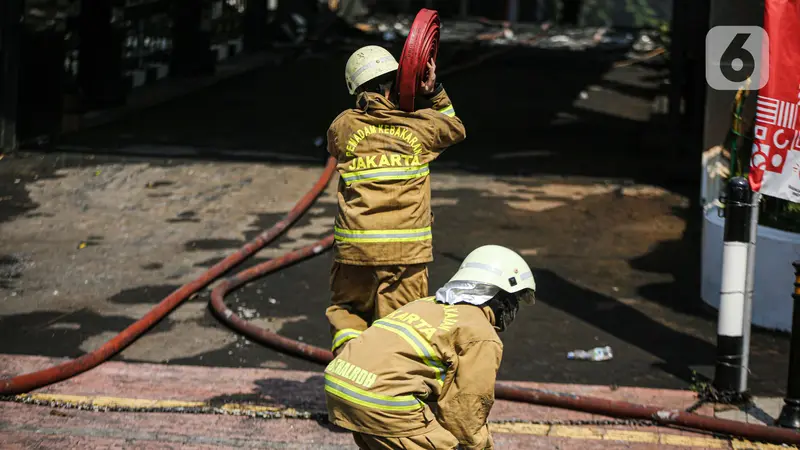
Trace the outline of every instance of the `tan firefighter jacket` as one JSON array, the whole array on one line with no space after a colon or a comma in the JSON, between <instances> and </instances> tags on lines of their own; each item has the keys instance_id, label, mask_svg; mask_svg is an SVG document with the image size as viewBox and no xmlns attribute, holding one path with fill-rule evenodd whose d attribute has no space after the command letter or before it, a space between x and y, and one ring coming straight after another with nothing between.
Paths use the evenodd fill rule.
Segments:
<instances>
[{"instance_id":1,"label":"tan firefighter jacket","mask_svg":"<svg viewBox=\"0 0 800 450\"><path fill-rule=\"evenodd\" d=\"M430 172L428 164L448 147L465 139L465 129L444 89L439 85L431 98L434 107L408 113L398 109L391 101L377 93L361 93L357 99L358 108L346 110L333 121L327 132L328 152L337 159L340 178L338 188L338 213L335 223L335 258L337 262L356 265L385 265L426 263L432 261L432 217L430 205Z\"/></svg>"},{"instance_id":2,"label":"tan firefighter jacket","mask_svg":"<svg viewBox=\"0 0 800 450\"><path fill-rule=\"evenodd\" d=\"M376 322L358 337L350 341L325 370L325 386L329 418L336 425L355 432L391 437L401 437L423 434L440 424L457 438L463 448L472 449L494 448L487 424L487 419L494 402L494 384L501 361L503 346L493 326L494 317L490 309L466 304L449 305L438 303L431 297L411 302Z\"/></svg>"}]
</instances>

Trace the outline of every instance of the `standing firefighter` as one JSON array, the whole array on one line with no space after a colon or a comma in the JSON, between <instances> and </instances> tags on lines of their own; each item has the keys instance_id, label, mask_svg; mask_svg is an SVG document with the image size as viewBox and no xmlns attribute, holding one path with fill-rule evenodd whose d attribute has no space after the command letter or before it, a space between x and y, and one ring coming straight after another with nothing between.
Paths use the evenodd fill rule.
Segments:
<instances>
[{"instance_id":1,"label":"standing firefighter","mask_svg":"<svg viewBox=\"0 0 800 450\"><path fill-rule=\"evenodd\" d=\"M429 164L446 148L465 139L465 130L441 84L435 84L435 62L429 62L429 77L421 85L422 95L430 99L433 107L410 112L399 110L391 99L398 63L388 51L378 46L367 46L355 51L346 64L345 77L349 92L356 95L357 107L343 112L333 121L327 133L329 153L339 161L338 213L335 223L335 259L331 273L331 304L326 312L333 334L332 350L338 354L342 346L365 330L372 322L392 312L410 300L428 296L428 278L427 263L432 261L432 243Z\"/></svg>"},{"instance_id":2,"label":"standing firefighter","mask_svg":"<svg viewBox=\"0 0 800 450\"><path fill-rule=\"evenodd\" d=\"M349 343L325 369L325 388L329 418L331 422L354 433L355 442L363 449L452 449L459 447L467 449L492 449L493 443L486 421L494 401L494 384L501 361L503 346L496 332L505 330L515 317L521 302L533 304L535 283L531 270L519 255L504 247L490 245L478 248L469 254L451 280L436 292L436 296L411 302L374 323L371 327ZM433 410L428 403L436 403Z\"/></svg>"}]
</instances>

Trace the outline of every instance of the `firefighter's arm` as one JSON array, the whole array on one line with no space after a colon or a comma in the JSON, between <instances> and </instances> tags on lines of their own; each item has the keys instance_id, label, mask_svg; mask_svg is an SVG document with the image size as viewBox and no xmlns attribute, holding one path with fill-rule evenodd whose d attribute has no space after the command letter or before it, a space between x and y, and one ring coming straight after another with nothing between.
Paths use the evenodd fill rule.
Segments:
<instances>
[{"instance_id":1,"label":"firefighter's arm","mask_svg":"<svg viewBox=\"0 0 800 450\"><path fill-rule=\"evenodd\" d=\"M493 442L488 427L487 420L494 401L494 386L502 355L502 348L499 342L486 340L471 343L461 351L453 381L437 402L439 420L443 427L457 438L462 448L470 450L493 449Z\"/></svg>"},{"instance_id":2,"label":"firefighter's arm","mask_svg":"<svg viewBox=\"0 0 800 450\"><path fill-rule=\"evenodd\" d=\"M431 150L437 152L464 140L466 136L465 127L461 120L456 114L452 102L440 82L428 97L432 104L432 108L426 111L433 124L434 140Z\"/></svg>"},{"instance_id":3,"label":"firefighter's arm","mask_svg":"<svg viewBox=\"0 0 800 450\"><path fill-rule=\"evenodd\" d=\"M338 159L338 146L337 137L333 127L329 127L327 133L327 150L329 154L333 157Z\"/></svg>"}]
</instances>

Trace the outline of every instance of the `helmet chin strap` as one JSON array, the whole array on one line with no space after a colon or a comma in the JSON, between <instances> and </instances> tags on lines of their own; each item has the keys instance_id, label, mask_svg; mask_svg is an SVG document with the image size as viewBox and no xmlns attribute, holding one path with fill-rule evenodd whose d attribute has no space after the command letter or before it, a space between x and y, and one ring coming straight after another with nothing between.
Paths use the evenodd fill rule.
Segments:
<instances>
[{"instance_id":1,"label":"helmet chin strap","mask_svg":"<svg viewBox=\"0 0 800 450\"><path fill-rule=\"evenodd\" d=\"M369 104L367 96L367 91L365 91L357 93L356 102L358 109L365 111L367 110Z\"/></svg>"},{"instance_id":2,"label":"helmet chin strap","mask_svg":"<svg viewBox=\"0 0 800 450\"><path fill-rule=\"evenodd\" d=\"M489 306L494 314L495 318L495 324L494 326L498 332L502 332L506 330L510 324L515 318L519 308L519 302L516 294L510 294L501 290L497 295L487 302L487 306Z\"/></svg>"}]
</instances>

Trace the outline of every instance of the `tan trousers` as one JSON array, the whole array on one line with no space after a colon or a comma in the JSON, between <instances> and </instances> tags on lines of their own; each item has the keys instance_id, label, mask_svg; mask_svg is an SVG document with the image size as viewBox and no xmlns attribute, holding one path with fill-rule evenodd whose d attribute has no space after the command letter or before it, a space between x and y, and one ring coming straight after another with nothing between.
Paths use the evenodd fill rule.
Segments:
<instances>
[{"instance_id":1,"label":"tan trousers","mask_svg":"<svg viewBox=\"0 0 800 450\"><path fill-rule=\"evenodd\" d=\"M330 324L333 340L332 347L336 355L344 343L369 327L373 321L385 316L409 302L428 296L428 272L426 263L404 266L358 266L333 262L330 283L332 293L330 306L327 308L326 315Z\"/></svg>"},{"instance_id":2,"label":"tan trousers","mask_svg":"<svg viewBox=\"0 0 800 450\"><path fill-rule=\"evenodd\" d=\"M399 438L393 437L384 437L359 433L353 433L355 442L360 449L371 450L444 450L457 449L459 444L458 440L450 433L440 426L424 434L416 436L403 437Z\"/></svg>"}]
</instances>

